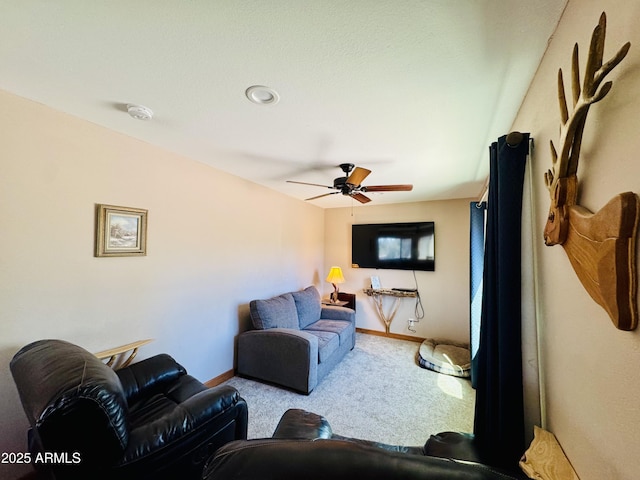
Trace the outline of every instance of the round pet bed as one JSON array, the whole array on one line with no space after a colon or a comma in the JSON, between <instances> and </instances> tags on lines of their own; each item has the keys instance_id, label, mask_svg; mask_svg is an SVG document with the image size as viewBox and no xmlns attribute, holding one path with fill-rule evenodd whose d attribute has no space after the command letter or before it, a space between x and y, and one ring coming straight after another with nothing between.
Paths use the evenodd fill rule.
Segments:
<instances>
[{"instance_id":1,"label":"round pet bed","mask_svg":"<svg viewBox=\"0 0 640 480\"><path fill-rule=\"evenodd\" d=\"M418 357L418 362L421 367L445 374L461 377L469 377L471 366L470 351L467 344L458 343L447 340L431 339L425 339L419 348Z\"/></svg>"}]
</instances>

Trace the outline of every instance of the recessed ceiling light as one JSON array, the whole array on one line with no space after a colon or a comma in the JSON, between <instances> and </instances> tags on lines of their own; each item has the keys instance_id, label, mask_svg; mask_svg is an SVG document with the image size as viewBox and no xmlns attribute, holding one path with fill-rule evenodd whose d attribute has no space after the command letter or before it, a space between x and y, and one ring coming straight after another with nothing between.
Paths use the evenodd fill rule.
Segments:
<instances>
[{"instance_id":1,"label":"recessed ceiling light","mask_svg":"<svg viewBox=\"0 0 640 480\"><path fill-rule=\"evenodd\" d=\"M266 105L276 104L279 100L279 94L274 90L270 88L265 86L256 85L248 88L245 93L248 99L252 102L257 104Z\"/></svg>"},{"instance_id":2,"label":"recessed ceiling light","mask_svg":"<svg viewBox=\"0 0 640 480\"><path fill-rule=\"evenodd\" d=\"M130 116L136 119L141 120L150 120L153 116L153 111L147 107L140 105L131 104L127 104L127 110Z\"/></svg>"}]
</instances>

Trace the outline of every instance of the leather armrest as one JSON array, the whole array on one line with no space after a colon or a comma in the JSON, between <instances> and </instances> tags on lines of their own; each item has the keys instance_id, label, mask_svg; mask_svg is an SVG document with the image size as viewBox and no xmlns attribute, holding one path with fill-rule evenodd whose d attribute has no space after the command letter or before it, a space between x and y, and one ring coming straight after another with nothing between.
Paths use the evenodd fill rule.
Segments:
<instances>
[{"instance_id":1,"label":"leather armrest","mask_svg":"<svg viewBox=\"0 0 640 480\"><path fill-rule=\"evenodd\" d=\"M288 439L302 439L311 440L332 438L333 435L332 430L327 420L323 417L314 413L299 409L289 409L284 413L279 422L273 435L273 438Z\"/></svg>"},{"instance_id":2,"label":"leather armrest","mask_svg":"<svg viewBox=\"0 0 640 480\"><path fill-rule=\"evenodd\" d=\"M236 389L230 386L217 386L194 395L180 404L180 408L186 412L189 419L193 424L194 427L226 411L236 405L239 401L241 397Z\"/></svg>"},{"instance_id":3,"label":"leather armrest","mask_svg":"<svg viewBox=\"0 0 640 480\"><path fill-rule=\"evenodd\" d=\"M172 357L167 354L159 354L128 366L116 371L121 383L125 396L130 403L142 394L152 388L161 388L164 384L175 381L181 376L187 373L184 367L177 363Z\"/></svg>"},{"instance_id":4,"label":"leather armrest","mask_svg":"<svg viewBox=\"0 0 640 480\"><path fill-rule=\"evenodd\" d=\"M444 458L452 458L460 460L482 463L483 462L477 445L473 435L468 433L454 432L441 432L430 437L425 444L424 449L426 455Z\"/></svg>"},{"instance_id":5,"label":"leather armrest","mask_svg":"<svg viewBox=\"0 0 640 480\"><path fill-rule=\"evenodd\" d=\"M300 409L289 409L284 413L279 422L273 435L274 439L291 439L304 440L333 439L347 441L361 445L374 447L390 451L409 454L424 455L424 451L423 447L400 446L342 436L334 434L328 421L326 418L317 414Z\"/></svg>"},{"instance_id":6,"label":"leather armrest","mask_svg":"<svg viewBox=\"0 0 640 480\"><path fill-rule=\"evenodd\" d=\"M124 462L130 462L135 459L152 453L178 440L182 442L191 433L195 434L202 432L202 426L208 422L214 422L226 412L242 403L244 413L244 401L235 388L228 386L220 386L205 390L187 399L171 410L150 422L146 422L131 430L126 454ZM212 430L216 431L225 425L220 425Z\"/></svg>"},{"instance_id":7,"label":"leather armrest","mask_svg":"<svg viewBox=\"0 0 640 480\"><path fill-rule=\"evenodd\" d=\"M482 451L486 452L475 438L473 434L467 433L446 431L430 436L424 447L424 454L428 456L452 459L452 460L479 464L490 465L490 460ZM529 478L519 469L518 465L514 465L512 469L507 470L502 467L492 467L495 471L510 475L514 478L525 480Z\"/></svg>"}]
</instances>

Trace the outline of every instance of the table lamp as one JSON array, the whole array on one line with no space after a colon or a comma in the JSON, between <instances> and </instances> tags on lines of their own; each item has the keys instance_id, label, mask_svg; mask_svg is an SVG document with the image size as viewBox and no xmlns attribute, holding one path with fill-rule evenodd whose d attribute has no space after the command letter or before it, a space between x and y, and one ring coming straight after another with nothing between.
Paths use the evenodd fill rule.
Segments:
<instances>
[{"instance_id":1,"label":"table lamp","mask_svg":"<svg viewBox=\"0 0 640 480\"><path fill-rule=\"evenodd\" d=\"M332 284L334 288L334 292L330 296L332 303L336 303L338 299L338 288L337 284L346 282L345 280L340 267L332 266L328 275L326 281Z\"/></svg>"}]
</instances>

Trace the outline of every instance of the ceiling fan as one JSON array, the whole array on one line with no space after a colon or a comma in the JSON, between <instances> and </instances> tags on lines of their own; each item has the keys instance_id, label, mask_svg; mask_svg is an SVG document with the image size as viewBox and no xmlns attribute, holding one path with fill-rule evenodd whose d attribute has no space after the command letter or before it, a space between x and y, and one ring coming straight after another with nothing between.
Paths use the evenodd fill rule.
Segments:
<instances>
[{"instance_id":1,"label":"ceiling fan","mask_svg":"<svg viewBox=\"0 0 640 480\"><path fill-rule=\"evenodd\" d=\"M363 193L368 192L412 191L414 185L408 184L365 186L361 185L362 181L372 172L370 170L360 167L356 167L351 163L343 163L339 165L345 175L334 179L332 186L303 182L288 180L288 183L316 186L337 190L332 192L308 198L304 200L312 200L331 195L340 193L353 198L362 203L367 203L372 200Z\"/></svg>"}]
</instances>

